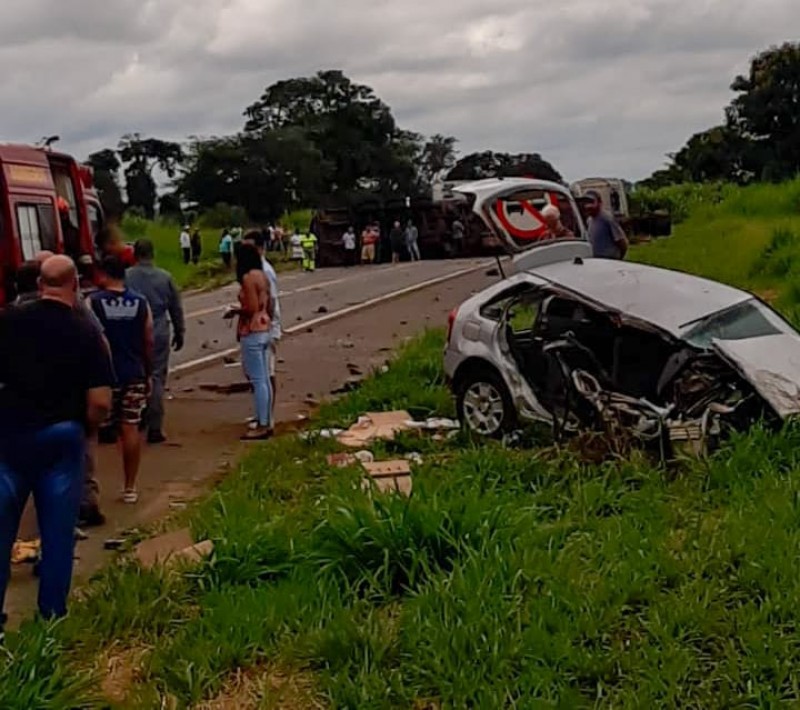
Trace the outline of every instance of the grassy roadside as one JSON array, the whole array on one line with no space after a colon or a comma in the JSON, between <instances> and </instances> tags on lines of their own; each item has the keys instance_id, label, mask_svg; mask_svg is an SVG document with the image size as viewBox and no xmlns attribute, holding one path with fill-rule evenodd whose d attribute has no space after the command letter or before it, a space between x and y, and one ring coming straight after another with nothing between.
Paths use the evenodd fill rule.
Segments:
<instances>
[{"instance_id":1,"label":"grassy roadside","mask_svg":"<svg viewBox=\"0 0 800 710\"><path fill-rule=\"evenodd\" d=\"M686 220L675 226L673 236L631 248L631 259L698 274L755 292L774 304L796 323L800 325L800 289L797 285L800 280L800 179L778 185L760 184L743 188L727 186L710 202L697 201L691 204Z\"/></svg>"},{"instance_id":2,"label":"grassy roadside","mask_svg":"<svg viewBox=\"0 0 800 710\"><path fill-rule=\"evenodd\" d=\"M211 497L186 515L197 539L210 537L217 543L214 558L200 569L172 575L144 572L127 563L102 572L68 619L52 628L33 622L9 637L5 656L0 650L0 708L102 707L101 688L118 698L120 707L177 707L418 708L459 707L767 707L800 701L797 677L800 581L791 563L800 544L800 428L791 427L776 435L757 430L735 439L712 459L665 473L641 458L588 467L563 450L521 451L406 435L371 449L382 458L420 451L425 462L415 470L411 500L363 493L357 469L330 469L325 458L337 445L322 439L283 438L255 449ZM387 373L375 376L361 390L322 410L323 422L346 424L366 409L406 408L416 413L452 414L440 367L442 333L431 332L407 346Z\"/></svg>"}]
</instances>

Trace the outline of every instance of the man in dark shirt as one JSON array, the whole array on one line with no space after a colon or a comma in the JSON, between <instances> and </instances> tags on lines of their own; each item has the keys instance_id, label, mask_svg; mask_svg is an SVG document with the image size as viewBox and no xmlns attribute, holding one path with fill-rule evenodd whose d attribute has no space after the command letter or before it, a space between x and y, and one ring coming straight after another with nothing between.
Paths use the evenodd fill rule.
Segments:
<instances>
[{"instance_id":1,"label":"man in dark shirt","mask_svg":"<svg viewBox=\"0 0 800 710\"><path fill-rule=\"evenodd\" d=\"M594 257L619 260L624 259L628 249L628 241L624 232L613 216L604 210L601 195L596 191L591 190L585 194L585 206L586 212L590 218L589 227L589 237Z\"/></svg>"},{"instance_id":2,"label":"man in dark shirt","mask_svg":"<svg viewBox=\"0 0 800 710\"><path fill-rule=\"evenodd\" d=\"M24 507L31 493L34 498L42 543L38 605L42 617L50 618L64 615L71 581L74 550L74 529L77 521L83 473L83 457L87 429L97 425L109 412L113 377L109 355L96 328L74 311L78 287L76 265L66 256L53 256L41 266L39 301L0 313L0 609L4 598L10 571L10 557Z\"/></svg>"},{"instance_id":3,"label":"man in dark shirt","mask_svg":"<svg viewBox=\"0 0 800 710\"><path fill-rule=\"evenodd\" d=\"M136 485L141 458L141 441L140 430L149 392L152 372L153 322L150 308L145 297L125 286L125 267L118 257L108 256L101 261L100 269L103 288L90 296L89 304L101 324L110 347L116 380L113 396L112 415L109 428L121 435L125 483L122 502L133 505L139 501Z\"/></svg>"},{"instance_id":4,"label":"man in dark shirt","mask_svg":"<svg viewBox=\"0 0 800 710\"><path fill-rule=\"evenodd\" d=\"M145 296L151 308L154 326L153 381L148 404L147 414L148 444L161 444L167 440L163 432L164 410L164 397L168 376L170 352L170 330L172 329L172 348L177 352L184 347L185 320L180 294L170 274L154 265L154 248L151 241L143 239L136 242L135 249L137 264L126 272L126 282L128 287Z\"/></svg>"}]
</instances>

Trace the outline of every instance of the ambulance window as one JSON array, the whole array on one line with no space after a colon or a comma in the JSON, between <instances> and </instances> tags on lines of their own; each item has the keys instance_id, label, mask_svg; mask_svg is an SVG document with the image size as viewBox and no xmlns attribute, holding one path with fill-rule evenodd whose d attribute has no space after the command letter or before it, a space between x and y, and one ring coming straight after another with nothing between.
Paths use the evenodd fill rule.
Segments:
<instances>
[{"instance_id":1,"label":"ambulance window","mask_svg":"<svg viewBox=\"0 0 800 710\"><path fill-rule=\"evenodd\" d=\"M41 204L37 206L39 218L40 232L40 239L43 249L51 251L57 251L57 233L55 219L55 211L51 204Z\"/></svg>"},{"instance_id":2,"label":"ambulance window","mask_svg":"<svg viewBox=\"0 0 800 710\"><path fill-rule=\"evenodd\" d=\"M96 244L96 239L102 227L102 219L100 211L97 206L91 203L87 203L87 210L90 230L92 237L92 242Z\"/></svg>"},{"instance_id":3,"label":"ambulance window","mask_svg":"<svg viewBox=\"0 0 800 710\"><path fill-rule=\"evenodd\" d=\"M17 216L19 233L22 252L23 260L33 260L38 252L42 251L42 245L39 224L39 217L36 205L17 205Z\"/></svg>"}]
</instances>

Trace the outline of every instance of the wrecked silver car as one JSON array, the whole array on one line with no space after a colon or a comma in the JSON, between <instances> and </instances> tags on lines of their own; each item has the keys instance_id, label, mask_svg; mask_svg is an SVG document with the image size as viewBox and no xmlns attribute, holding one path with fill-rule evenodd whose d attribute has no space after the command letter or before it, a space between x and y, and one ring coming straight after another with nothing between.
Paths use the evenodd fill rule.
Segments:
<instances>
[{"instance_id":1,"label":"wrecked silver car","mask_svg":"<svg viewBox=\"0 0 800 710\"><path fill-rule=\"evenodd\" d=\"M474 433L494 437L515 428L520 421L548 421L558 435L589 430L618 434L677 450L703 453L726 428L743 429L762 417L778 421L800 412L800 334L774 311L749 293L692 275L639 264L592 258L581 217L569 192L558 184L523 179L483 181L459 187L475 210L509 247L514 273L464 303L451 314L444 365L455 394L460 420ZM557 206L572 236L558 239L545 229L544 209L548 204Z\"/></svg>"}]
</instances>

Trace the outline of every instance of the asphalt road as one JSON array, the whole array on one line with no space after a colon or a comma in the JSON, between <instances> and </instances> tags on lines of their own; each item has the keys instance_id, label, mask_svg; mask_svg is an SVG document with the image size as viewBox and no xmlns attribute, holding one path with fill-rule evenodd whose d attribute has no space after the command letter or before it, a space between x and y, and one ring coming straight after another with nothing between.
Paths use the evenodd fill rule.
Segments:
<instances>
[{"instance_id":1,"label":"asphalt road","mask_svg":"<svg viewBox=\"0 0 800 710\"><path fill-rule=\"evenodd\" d=\"M281 296L282 324L284 329L299 328L320 318L402 291L411 287L482 265L490 266L492 260L480 259L465 259L344 268L320 269L313 273L291 272L279 277ZM236 302L237 285L231 285L215 291L187 296L183 301L187 320L186 345L180 353L172 354L171 367L184 366L236 347L234 321L224 321L221 317L226 306Z\"/></svg>"}]
</instances>

